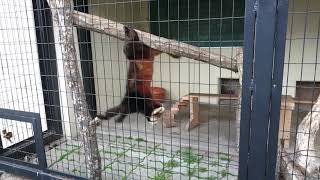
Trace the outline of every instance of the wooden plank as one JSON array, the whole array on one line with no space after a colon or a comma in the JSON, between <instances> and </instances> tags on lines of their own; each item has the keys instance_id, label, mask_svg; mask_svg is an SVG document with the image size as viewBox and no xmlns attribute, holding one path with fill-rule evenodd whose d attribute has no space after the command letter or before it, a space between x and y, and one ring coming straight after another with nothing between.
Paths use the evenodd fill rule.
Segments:
<instances>
[{"instance_id":1,"label":"wooden plank","mask_svg":"<svg viewBox=\"0 0 320 180\"><path fill-rule=\"evenodd\" d=\"M294 102L298 104L307 104L311 105L315 104L315 101L310 101L300 100L294 99Z\"/></svg>"},{"instance_id":2,"label":"wooden plank","mask_svg":"<svg viewBox=\"0 0 320 180\"><path fill-rule=\"evenodd\" d=\"M199 125L200 125L199 114L199 101L198 97L193 96L193 97L190 98L190 118L188 124L186 125L186 129L189 130L190 130Z\"/></svg>"},{"instance_id":3,"label":"wooden plank","mask_svg":"<svg viewBox=\"0 0 320 180\"><path fill-rule=\"evenodd\" d=\"M180 101L178 105L179 106L188 106L189 104L189 102L184 101Z\"/></svg>"},{"instance_id":4,"label":"wooden plank","mask_svg":"<svg viewBox=\"0 0 320 180\"><path fill-rule=\"evenodd\" d=\"M186 98L198 97L199 104L200 103L209 103L210 101L210 104L219 104L219 101L222 100L237 100L240 98L237 96L233 96L225 94L215 94L195 93L191 93L188 95L186 95L181 98Z\"/></svg>"},{"instance_id":5,"label":"wooden plank","mask_svg":"<svg viewBox=\"0 0 320 180\"><path fill-rule=\"evenodd\" d=\"M290 96L282 96L281 105L280 115L279 134L278 136L280 140L283 140L284 144L283 143L283 148L289 148L291 126L292 114L293 109L294 111L295 103L292 97Z\"/></svg>"}]
</instances>

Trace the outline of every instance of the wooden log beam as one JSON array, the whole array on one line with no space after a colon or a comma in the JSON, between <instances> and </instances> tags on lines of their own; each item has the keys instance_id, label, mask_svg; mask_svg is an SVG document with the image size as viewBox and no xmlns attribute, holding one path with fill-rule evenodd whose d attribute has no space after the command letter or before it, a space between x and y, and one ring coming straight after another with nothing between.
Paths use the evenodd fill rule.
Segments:
<instances>
[{"instance_id":1,"label":"wooden log beam","mask_svg":"<svg viewBox=\"0 0 320 180\"><path fill-rule=\"evenodd\" d=\"M91 118L89 114L83 85L78 65L77 63L78 59L76 55L76 50L74 42L73 29L73 9L71 0L47 0L50 7L53 19L54 36L56 40L55 47L57 52L60 52L63 63L63 69L66 76L66 82L68 90L71 94L75 113L75 116L80 132L79 132L82 138L82 145L84 149L88 178L94 180L101 180L101 159L99 154L96 133L96 126L91 124Z\"/></svg>"},{"instance_id":2,"label":"wooden log beam","mask_svg":"<svg viewBox=\"0 0 320 180\"><path fill-rule=\"evenodd\" d=\"M215 66L226 69L236 72L238 71L237 67L237 63L235 60L225 56L207 51L202 48L196 47L185 43L179 42L174 40L161 37L142 31L135 29L138 34L141 41L152 48L171 55L176 56L181 56L196 60L201 62L208 63ZM106 34L124 41L125 36L123 28L123 24L115 22L114 21L97 16L73 10L73 22L75 26L85 29L104 34Z\"/></svg>"}]
</instances>

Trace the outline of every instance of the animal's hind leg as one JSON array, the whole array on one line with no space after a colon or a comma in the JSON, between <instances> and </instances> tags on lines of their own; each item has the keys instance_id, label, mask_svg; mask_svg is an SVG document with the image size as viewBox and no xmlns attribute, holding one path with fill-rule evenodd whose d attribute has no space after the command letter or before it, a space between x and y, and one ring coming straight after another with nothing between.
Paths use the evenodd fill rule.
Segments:
<instances>
[{"instance_id":1,"label":"animal's hind leg","mask_svg":"<svg viewBox=\"0 0 320 180\"><path fill-rule=\"evenodd\" d=\"M123 121L127 115L128 114L122 114L114 120L118 123L123 122Z\"/></svg>"},{"instance_id":2,"label":"animal's hind leg","mask_svg":"<svg viewBox=\"0 0 320 180\"><path fill-rule=\"evenodd\" d=\"M135 99L130 97L130 96L126 97L125 97L122 102L120 106L120 110L119 111L120 115L115 121L118 123L122 122L128 114L136 112L136 110L135 105L136 105L135 101L136 101Z\"/></svg>"},{"instance_id":3,"label":"animal's hind leg","mask_svg":"<svg viewBox=\"0 0 320 180\"><path fill-rule=\"evenodd\" d=\"M124 102L122 103L121 103L119 111L120 116L115 119L115 122L119 123L123 121L124 119L128 114L128 109L127 105L128 107L127 103L124 103L126 101L122 101Z\"/></svg>"},{"instance_id":4,"label":"animal's hind leg","mask_svg":"<svg viewBox=\"0 0 320 180\"><path fill-rule=\"evenodd\" d=\"M121 108L121 103L120 105L109 109L105 112L101 114L97 114L97 116L96 117L102 120L103 118L103 120L107 120L111 118L112 117L116 116L119 112Z\"/></svg>"}]
</instances>

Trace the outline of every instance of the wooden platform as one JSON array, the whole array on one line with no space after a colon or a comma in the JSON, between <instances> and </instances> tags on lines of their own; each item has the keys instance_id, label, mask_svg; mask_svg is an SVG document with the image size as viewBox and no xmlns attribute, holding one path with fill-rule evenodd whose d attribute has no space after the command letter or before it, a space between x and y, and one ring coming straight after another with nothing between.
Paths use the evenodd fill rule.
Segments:
<instances>
[{"instance_id":1,"label":"wooden platform","mask_svg":"<svg viewBox=\"0 0 320 180\"><path fill-rule=\"evenodd\" d=\"M175 117L179 112L181 108L188 107L190 107L190 119L187 125L186 124L186 129L189 130L199 125L200 125L199 114L199 104L202 103L209 104L207 103L214 104L219 104L219 101L224 100L238 100L237 96L224 95L218 94L207 94L191 93L189 94L184 96L177 102L172 106L170 110L164 113L164 120L163 125L168 128L176 126Z\"/></svg>"},{"instance_id":2,"label":"wooden platform","mask_svg":"<svg viewBox=\"0 0 320 180\"><path fill-rule=\"evenodd\" d=\"M165 116L164 127L174 127L176 124L175 117L179 112L181 108L190 106L190 118L188 123L185 129L190 130L195 127L200 125L199 112L199 102L203 103L218 104L222 100L238 100L237 96L224 95L220 94L205 94L191 93L184 96L176 103L171 107L170 111L166 112ZM290 96L282 96L281 105L280 117L279 132L279 137L284 143L284 147L287 148L289 147L290 135L292 112L295 106L295 100Z\"/></svg>"}]
</instances>

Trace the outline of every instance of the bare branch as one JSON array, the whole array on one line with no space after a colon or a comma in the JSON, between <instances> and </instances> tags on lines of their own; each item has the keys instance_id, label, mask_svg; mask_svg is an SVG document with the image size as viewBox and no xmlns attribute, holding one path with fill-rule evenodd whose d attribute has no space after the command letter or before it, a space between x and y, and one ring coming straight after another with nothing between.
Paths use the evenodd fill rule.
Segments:
<instances>
[{"instance_id":1,"label":"bare branch","mask_svg":"<svg viewBox=\"0 0 320 180\"><path fill-rule=\"evenodd\" d=\"M237 66L237 62L231 58L218 54L213 53L198 47L193 46L188 44L165 38L161 37L145 32L135 29L135 30L139 35L140 40L145 44L156 50L176 56L181 56L193 59L201 62L208 63L215 66L231 70L231 71L236 72L238 71ZM115 37L119 39L124 40L125 36L123 28L123 24L115 22L111 20L88 14L77 11L73 11L74 25L89 30L100 33L109 35Z\"/></svg>"}]
</instances>

